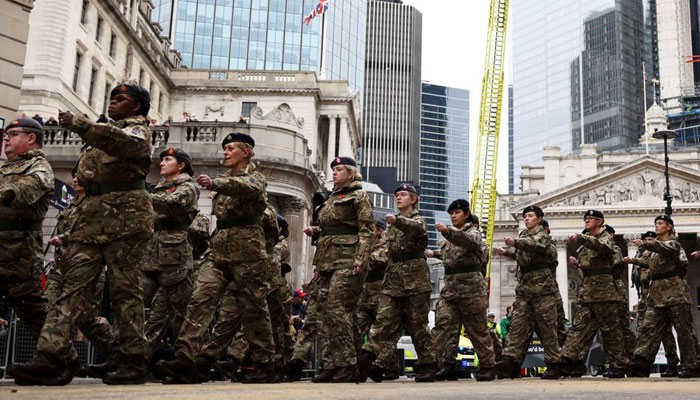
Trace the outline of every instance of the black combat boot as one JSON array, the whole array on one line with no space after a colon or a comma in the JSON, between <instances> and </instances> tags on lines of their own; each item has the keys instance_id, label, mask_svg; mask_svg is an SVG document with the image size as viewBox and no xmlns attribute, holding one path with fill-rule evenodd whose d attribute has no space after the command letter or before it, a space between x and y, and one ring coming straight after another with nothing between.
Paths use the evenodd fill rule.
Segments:
<instances>
[{"instance_id":1,"label":"black combat boot","mask_svg":"<svg viewBox=\"0 0 700 400\"><path fill-rule=\"evenodd\" d=\"M144 357L139 355L133 355L131 356L125 356L123 361L118 368L117 371L108 373L102 378L103 383L111 385L144 384L148 379L148 373L146 361Z\"/></svg>"},{"instance_id":2,"label":"black combat boot","mask_svg":"<svg viewBox=\"0 0 700 400\"><path fill-rule=\"evenodd\" d=\"M697 368L684 368L679 372L678 377L679 378L683 379L700 377L700 367L695 367Z\"/></svg>"},{"instance_id":3,"label":"black combat boot","mask_svg":"<svg viewBox=\"0 0 700 400\"><path fill-rule=\"evenodd\" d=\"M196 357L194 361L195 362L195 366L199 375L199 382L205 382L209 381L210 377L211 368L215 360L207 356L201 355Z\"/></svg>"},{"instance_id":4,"label":"black combat boot","mask_svg":"<svg viewBox=\"0 0 700 400\"><path fill-rule=\"evenodd\" d=\"M572 376L573 369L575 368L574 364L575 364L573 360L572 360L567 357L562 356L560 359L559 370L560 368L560 376L564 377L568 377Z\"/></svg>"},{"instance_id":5,"label":"black combat boot","mask_svg":"<svg viewBox=\"0 0 700 400\"><path fill-rule=\"evenodd\" d=\"M496 363L495 367L498 378L501 379L512 378L513 371L515 364L515 359L509 356L503 356L501 360Z\"/></svg>"},{"instance_id":6,"label":"black combat boot","mask_svg":"<svg viewBox=\"0 0 700 400\"><path fill-rule=\"evenodd\" d=\"M157 362L154 368L155 373L163 379L163 383L199 383L199 374L194 363L194 362L183 356L176 356L174 359L169 361L163 360Z\"/></svg>"},{"instance_id":7,"label":"black combat boot","mask_svg":"<svg viewBox=\"0 0 700 400\"><path fill-rule=\"evenodd\" d=\"M89 377L94 378L100 379L104 377L107 373L116 371L118 367L118 363L115 358L115 356L111 356L108 360L102 363L89 365L86 372Z\"/></svg>"},{"instance_id":8,"label":"black combat boot","mask_svg":"<svg viewBox=\"0 0 700 400\"><path fill-rule=\"evenodd\" d=\"M560 371L559 364L551 363L546 363L546 372L540 377L541 379L550 380L556 380L560 378Z\"/></svg>"},{"instance_id":9,"label":"black combat boot","mask_svg":"<svg viewBox=\"0 0 700 400\"><path fill-rule=\"evenodd\" d=\"M375 354L366 350L360 350L357 356L357 365L362 377L366 377L369 376L370 370L372 367L372 365L376 358Z\"/></svg>"},{"instance_id":10,"label":"black combat boot","mask_svg":"<svg viewBox=\"0 0 700 400\"><path fill-rule=\"evenodd\" d=\"M40 356L38 355L33 360L25 364L13 364L8 369L8 373L14 369L13 375L16 384L23 386L32 385L61 386L69 384L75 376L79 374L81 367L81 363L77 358L67 363L61 361L51 355L45 355L40 358L35 365L39 363L45 363L47 359L53 359L55 363L50 370L46 370L33 374L27 369L22 369L21 365L25 367ZM18 367L11 368L15 365Z\"/></svg>"},{"instance_id":11,"label":"black combat boot","mask_svg":"<svg viewBox=\"0 0 700 400\"><path fill-rule=\"evenodd\" d=\"M417 372L415 378L415 382L434 382L437 368L435 364L416 364L415 370L417 367Z\"/></svg>"},{"instance_id":12,"label":"black combat boot","mask_svg":"<svg viewBox=\"0 0 700 400\"><path fill-rule=\"evenodd\" d=\"M360 373L358 368L356 364L353 365L339 368L336 373L331 380L330 383L338 383L359 382L360 378Z\"/></svg>"},{"instance_id":13,"label":"black combat boot","mask_svg":"<svg viewBox=\"0 0 700 400\"><path fill-rule=\"evenodd\" d=\"M584 360L578 360L574 362L573 363L570 369L568 376L578 378L582 377L584 374L588 372Z\"/></svg>"},{"instance_id":14,"label":"black combat boot","mask_svg":"<svg viewBox=\"0 0 700 400\"><path fill-rule=\"evenodd\" d=\"M274 366L270 363L266 363L264 364L256 364L254 371L250 374L246 375L242 381L242 383L248 384L251 383L277 383L277 375Z\"/></svg>"},{"instance_id":15,"label":"black combat boot","mask_svg":"<svg viewBox=\"0 0 700 400\"><path fill-rule=\"evenodd\" d=\"M219 373L223 375L227 378L232 381L236 381L238 376L237 375L240 363L236 358L228 356L224 361L218 361L214 363L214 369Z\"/></svg>"},{"instance_id":16,"label":"black combat boot","mask_svg":"<svg viewBox=\"0 0 700 400\"><path fill-rule=\"evenodd\" d=\"M618 379L625 378L625 377L628 372L627 368L622 368L610 367L607 372L607 374L603 376L612 379Z\"/></svg>"},{"instance_id":17,"label":"black combat boot","mask_svg":"<svg viewBox=\"0 0 700 400\"><path fill-rule=\"evenodd\" d=\"M300 381L302 377L303 369L306 364L304 361L298 358L292 358L285 366L287 378L286 381Z\"/></svg>"},{"instance_id":18,"label":"black combat boot","mask_svg":"<svg viewBox=\"0 0 700 400\"><path fill-rule=\"evenodd\" d=\"M494 367L483 367L478 370L478 371L476 375L476 380L479 381L491 381L495 379L496 377L496 371Z\"/></svg>"},{"instance_id":19,"label":"black combat boot","mask_svg":"<svg viewBox=\"0 0 700 400\"><path fill-rule=\"evenodd\" d=\"M521 367L520 367L522 363L520 362L514 361L513 365L513 369L512 369L510 378L513 379L520 379L521 377Z\"/></svg>"},{"instance_id":20,"label":"black combat boot","mask_svg":"<svg viewBox=\"0 0 700 400\"><path fill-rule=\"evenodd\" d=\"M676 365L671 365L673 366L667 366L666 370L662 373L661 372L660 376L665 378L672 377L678 377L679 375L678 369Z\"/></svg>"},{"instance_id":21,"label":"black combat boot","mask_svg":"<svg viewBox=\"0 0 700 400\"><path fill-rule=\"evenodd\" d=\"M330 382L335 374L337 373L337 369L324 369L320 374L316 375L312 378L312 382L315 383L330 383Z\"/></svg>"},{"instance_id":22,"label":"black combat boot","mask_svg":"<svg viewBox=\"0 0 700 400\"><path fill-rule=\"evenodd\" d=\"M448 363L444 363L444 365L436 374L435 381L454 381L458 380L456 368L454 362L450 362Z\"/></svg>"},{"instance_id":23,"label":"black combat boot","mask_svg":"<svg viewBox=\"0 0 700 400\"><path fill-rule=\"evenodd\" d=\"M367 375L371 380L378 383L383 381L384 377L385 370L381 367L373 364L370 368L370 369Z\"/></svg>"},{"instance_id":24,"label":"black combat boot","mask_svg":"<svg viewBox=\"0 0 700 400\"><path fill-rule=\"evenodd\" d=\"M633 377L649 377L651 364L644 358L638 355L635 355L628 365L628 376Z\"/></svg>"},{"instance_id":25,"label":"black combat boot","mask_svg":"<svg viewBox=\"0 0 700 400\"><path fill-rule=\"evenodd\" d=\"M388 370L384 370L384 372L382 376L382 380L387 381L391 381L399 379L399 374L397 369L392 369Z\"/></svg>"},{"instance_id":26,"label":"black combat boot","mask_svg":"<svg viewBox=\"0 0 700 400\"><path fill-rule=\"evenodd\" d=\"M42 379L56 379L61 373L66 364L52 353L40 352L33 358L25 363L13 363L7 367L7 374L23 382L27 381L36 382L32 384L41 384Z\"/></svg>"}]
</instances>

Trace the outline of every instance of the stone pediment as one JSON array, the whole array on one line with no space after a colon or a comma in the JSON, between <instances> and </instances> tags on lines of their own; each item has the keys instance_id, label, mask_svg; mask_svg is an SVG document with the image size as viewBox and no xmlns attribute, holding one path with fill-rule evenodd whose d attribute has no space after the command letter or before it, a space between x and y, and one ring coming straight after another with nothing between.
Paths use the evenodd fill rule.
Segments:
<instances>
[{"instance_id":1,"label":"stone pediment","mask_svg":"<svg viewBox=\"0 0 700 400\"><path fill-rule=\"evenodd\" d=\"M287 128L291 127L295 130L303 129L304 125L304 118L297 118L295 114L291 111L291 107L286 103L282 103L267 114L265 116L262 108L256 106L251 111L251 116L253 120L265 121L281 125Z\"/></svg>"},{"instance_id":2,"label":"stone pediment","mask_svg":"<svg viewBox=\"0 0 700 400\"><path fill-rule=\"evenodd\" d=\"M519 216L524 208L529 205L537 205L547 212L598 208L635 209L662 208L666 205L663 196L666 186L663 161L650 156L644 156L632 161L619 165L602 173L511 206L510 210L514 216ZM673 206L689 206L700 207L700 171L670 161L669 166L670 186L673 199Z\"/></svg>"}]
</instances>

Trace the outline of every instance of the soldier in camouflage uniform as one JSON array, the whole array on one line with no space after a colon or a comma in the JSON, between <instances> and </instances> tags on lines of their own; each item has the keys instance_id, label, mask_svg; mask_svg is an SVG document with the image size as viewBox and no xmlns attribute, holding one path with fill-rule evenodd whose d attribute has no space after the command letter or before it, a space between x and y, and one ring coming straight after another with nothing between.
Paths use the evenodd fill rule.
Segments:
<instances>
[{"instance_id":1,"label":"soldier in camouflage uniform","mask_svg":"<svg viewBox=\"0 0 700 400\"><path fill-rule=\"evenodd\" d=\"M639 250L637 258L625 257L624 261L633 265L638 269L640 277L640 286L639 301L637 305L637 330L640 331L644 321L644 318L647 307L647 298L649 290L651 278L648 261L651 254L650 250ZM676 341L672 331L672 326L668 323L661 335L661 343L663 343L665 355L667 361L666 365L667 367L665 371L661 373L661 377L678 377L678 364L680 360L678 358ZM649 238L655 239L657 236L653 231L647 231L641 237L642 240ZM658 352L657 349L654 353Z\"/></svg>"},{"instance_id":2,"label":"soldier in camouflage uniform","mask_svg":"<svg viewBox=\"0 0 700 400\"><path fill-rule=\"evenodd\" d=\"M445 271L445 285L441 292L436 311L437 317L435 327L432 332L436 346L435 350L441 369L437 375L437 380L456 380L454 337L459 337L460 326L463 326L473 344L479 359L480 367L476 377L477 381L486 381L495 379L495 356L493 342L484 316L488 307L487 284L481 273L483 262L483 253L481 232L476 228L469 210L468 200L459 199L452 202L447 209L451 219L452 228L437 222L435 226L445 239L441 244L441 250L426 251L427 256L443 260Z\"/></svg>"},{"instance_id":3,"label":"soldier in camouflage uniform","mask_svg":"<svg viewBox=\"0 0 700 400\"><path fill-rule=\"evenodd\" d=\"M608 373L609 378L624 378L627 361L622 333L620 327L619 304L622 300L616 287L613 275L613 267L615 254L613 237L605 230L603 213L596 210L589 210L584 215L586 234L571 235L568 240L579 245L578 258L570 257L569 262L578 266L583 273L584 279L579 293L580 301L572 326L562 351L562 371L566 376L571 373L590 337L599 329L604 336L606 352L611 366Z\"/></svg>"},{"instance_id":4,"label":"soldier in camouflage uniform","mask_svg":"<svg viewBox=\"0 0 700 400\"><path fill-rule=\"evenodd\" d=\"M682 369L678 376L682 378L700 377L700 367L697 356L697 341L692 322L691 306L692 302L688 286L682 277L682 270L687 268L688 262L685 252L675 236L673 220L669 216L661 215L655 218L655 227L657 239L637 240L633 242L640 248L649 251L648 266L652 278L647 297L648 305L644 317L644 321L639 333L639 340L629 367L633 376L647 377L662 335L668 325L672 325L677 333Z\"/></svg>"},{"instance_id":5,"label":"soldier in camouflage uniform","mask_svg":"<svg viewBox=\"0 0 700 400\"><path fill-rule=\"evenodd\" d=\"M514 248L514 252L509 252L502 248L496 248L495 251L502 256L514 257L517 261L520 278L517 285L510 332L508 336L502 360L495 364L500 378L512 378L514 369L517 369L516 360L521 360L526 345L529 341L533 330L532 326L536 325L544 348L547 370L541 379L559 379L560 348L557 340L556 325L558 313L551 310L556 309L557 289L555 274L551 267L551 261L548 250L552 240L540 224L544 215L538 206L528 206L522 212L526 229L521 231L518 239L505 238L505 244Z\"/></svg>"},{"instance_id":6,"label":"soldier in camouflage uniform","mask_svg":"<svg viewBox=\"0 0 700 400\"><path fill-rule=\"evenodd\" d=\"M364 278L363 270L369 258L374 234L374 222L372 206L369 197L362 188L361 177L357 172L355 161L349 157L336 157L331 163L333 174L334 189L318 215L319 225L306 227L304 231L308 236L320 233L314 260L322 291L328 290L327 301L319 304L319 314L322 321L321 328L321 335L325 335L328 341L328 347L323 356L324 372L312 378L315 383L330 382L339 383L359 380L360 374L357 365L355 345L355 314Z\"/></svg>"},{"instance_id":7,"label":"soldier in camouflage uniform","mask_svg":"<svg viewBox=\"0 0 700 400\"><path fill-rule=\"evenodd\" d=\"M54 177L52 169L41 150L43 139L42 126L31 118L20 118L9 123L4 136L5 151L8 160L0 169L0 296L6 297L14 310L33 336L39 335L47 313L47 303L41 289L42 247L42 226L54 188Z\"/></svg>"},{"instance_id":8,"label":"soldier in camouflage uniform","mask_svg":"<svg viewBox=\"0 0 700 400\"><path fill-rule=\"evenodd\" d=\"M159 361L155 366L155 373L175 383L194 383L200 381L195 365L195 357L201 353L206 338L205 334L213 317L218 303L227 285L234 282L234 295L240 304L243 323L246 327L246 338L251 349L252 360L256 365L255 372L247 376L246 383L268 383L274 381L275 375L271 362L274 354L274 344L268 306L265 299L269 287L267 281L268 264L263 230L261 223L266 207L265 179L252 162L255 142L248 134L232 133L226 136L222 143L225 164L229 169L215 180L203 174L197 177L198 184L204 188L213 191L213 212L217 218L217 229L211 240L211 250L199 274L195 290L190 301L180 334L175 345L175 359L170 361Z\"/></svg>"},{"instance_id":9,"label":"soldier in camouflage uniform","mask_svg":"<svg viewBox=\"0 0 700 400\"><path fill-rule=\"evenodd\" d=\"M376 319L371 328L368 342L362 348L359 364L363 373L371 376L374 381L379 380L383 373L383 367L371 364L389 341L395 340L404 324L410 334L418 356L418 361L415 367L417 382L430 382L435 380L436 364L433 339L428 324L428 316L430 309L430 294L432 290L428 268L424 252L427 246L427 226L425 221L416 209L418 198L417 190L410 184L401 184L394 191L396 202L400 215L387 214L386 219L390 226L386 233L389 261L382 288Z\"/></svg>"},{"instance_id":10,"label":"soldier in camouflage uniform","mask_svg":"<svg viewBox=\"0 0 700 400\"><path fill-rule=\"evenodd\" d=\"M193 265L192 248L188 235L190 225L198 213L198 195L192 176L193 174L191 156L179 148L168 148L160 153L160 170L162 178L154 188L151 198L156 215L154 226L155 234L151 242L153 250L150 263L142 269L141 284L144 291L144 304L162 302L159 307L151 310L146 324L145 333L148 345L148 356L154 351L167 327L159 322L163 320L172 320L171 328L176 339L179 334L180 328L193 289L192 274ZM161 315L164 311L170 315Z\"/></svg>"},{"instance_id":11,"label":"soldier in camouflage uniform","mask_svg":"<svg viewBox=\"0 0 700 400\"><path fill-rule=\"evenodd\" d=\"M314 343L314 339L318 336L319 351L320 355L327 351L328 345L327 337L318 335L320 322L318 314L318 303L327 297L327 294L323 295L320 291L319 283L319 279L315 278L304 286L304 291L309 299L305 308L306 313L303 325L297 333L296 341L293 347L292 357L287 366L287 376L289 381L297 381L301 379L303 368L307 364L309 354L312 349Z\"/></svg>"},{"instance_id":12,"label":"soldier in camouflage uniform","mask_svg":"<svg viewBox=\"0 0 700 400\"><path fill-rule=\"evenodd\" d=\"M109 115L115 121L104 124L91 122L86 118L64 112L59 114L60 125L81 136L86 145L80 155L77 174L78 180L85 189L86 195L79 208L82 218L68 232L66 239L76 247L71 250L74 255L62 271L64 275L63 295L58 300L43 328L37 344L37 356L14 373L18 380L32 380L36 384L57 384L56 379L60 377L60 385L69 382L78 371L75 367L76 354L70 340L73 325L77 317L88 309L92 301L97 282L107 264L111 298L115 311L115 327L118 333L118 348L114 349L115 356L105 364L103 382L110 384L145 383L147 376L145 355L144 310L139 275L147 260L148 243L153 233L153 210L145 184L145 178L150 168L150 135L146 117L150 107L150 96L146 90L136 85L123 84L114 88L110 94Z\"/></svg>"}]
</instances>

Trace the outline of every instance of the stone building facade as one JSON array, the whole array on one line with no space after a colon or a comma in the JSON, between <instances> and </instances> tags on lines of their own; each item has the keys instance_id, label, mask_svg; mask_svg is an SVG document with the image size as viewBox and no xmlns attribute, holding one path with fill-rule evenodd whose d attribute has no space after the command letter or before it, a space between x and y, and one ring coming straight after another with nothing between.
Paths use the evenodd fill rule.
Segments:
<instances>
[{"instance_id":1,"label":"stone building facade","mask_svg":"<svg viewBox=\"0 0 700 400\"><path fill-rule=\"evenodd\" d=\"M498 200L493 246L503 246L505 236L515 237L524 226L521 215L525 206L536 205L542 208L550 224L552 236L557 246L559 265L556 276L564 302L567 318L572 318L576 308L576 295L581 282L581 277L577 268L567 265L568 256L575 255L576 249L568 243L567 236L582 232L584 226L582 217L587 209L598 209L604 213L607 223L616 229L615 241L624 254L634 257L637 249L632 241L653 228L654 217L663 213L666 204L663 198L665 187L663 149L653 148L648 155L641 151L609 152L597 153L595 145L584 145L580 155L560 155L558 147L545 147L542 167L524 167L521 177L522 193L500 196ZM688 254L698 249L697 234L700 230L700 173L698 169L700 162L700 148L676 148L669 151L669 169L671 193L674 199L672 216L681 243ZM494 254L491 269L491 287L490 308L503 316L507 306L511 305L515 297L515 263L511 260ZM690 287L695 309L697 304L700 279L699 262L691 260L686 279ZM638 301L637 290L630 287L632 267L628 266L626 284L629 289L629 308L633 312ZM700 328L700 318L695 318L696 329Z\"/></svg>"},{"instance_id":2,"label":"stone building facade","mask_svg":"<svg viewBox=\"0 0 700 400\"><path fill-rule=\"evenodd\" d=\"M0 46L0 86L0 130L14 118L18 110L23 72L29 28L28 20L33 6L34 0L0 0L0 36L2 36L2 46Z\"/></svg>"}]
</instances>

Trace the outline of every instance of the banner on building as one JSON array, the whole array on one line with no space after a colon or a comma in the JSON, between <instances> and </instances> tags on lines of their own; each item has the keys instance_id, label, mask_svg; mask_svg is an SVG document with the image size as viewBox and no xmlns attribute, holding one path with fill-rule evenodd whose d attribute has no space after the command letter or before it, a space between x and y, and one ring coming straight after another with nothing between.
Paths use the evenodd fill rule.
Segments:
<instances>
[{"instance_id":1,"label":"banner on building","mask_svg":"<svg viewBox=\"0 0 700 400\"><path fill-rule=\"evenodd\" d=\"M54 184L54 192L52 197L50 200L50 206L51 206L61 211L67 207L72 201L76 194L72 186L67 185L62 181L58 179L55 179Z\"/></svg>"}]
</instances>

